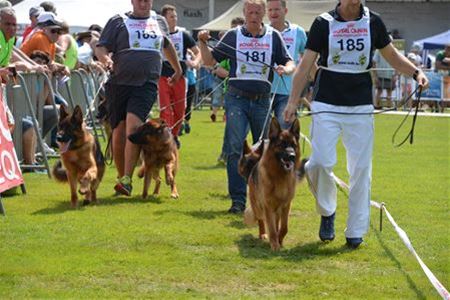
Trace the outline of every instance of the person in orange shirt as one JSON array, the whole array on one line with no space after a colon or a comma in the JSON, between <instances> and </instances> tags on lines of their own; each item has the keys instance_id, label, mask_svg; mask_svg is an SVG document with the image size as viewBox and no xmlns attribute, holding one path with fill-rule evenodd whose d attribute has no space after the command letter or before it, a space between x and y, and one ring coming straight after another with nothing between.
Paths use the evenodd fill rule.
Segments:
<instances>
[{"instance_id":1,"label":"person in orange shirt","mask_svg":"<svg viewBox=\"0 0 450 300\"><path fill-rule=\"evenodd\" d=\"M31 37L27 40L23 44L20 49L29 57L33 51L38 50L42 51L48 54L53 62L56 51L56 42L58 38L61 33L61 23L52 12L44 12L39 15L37 24L40 29L33 33Z\"/></svg>"}]
</instances>

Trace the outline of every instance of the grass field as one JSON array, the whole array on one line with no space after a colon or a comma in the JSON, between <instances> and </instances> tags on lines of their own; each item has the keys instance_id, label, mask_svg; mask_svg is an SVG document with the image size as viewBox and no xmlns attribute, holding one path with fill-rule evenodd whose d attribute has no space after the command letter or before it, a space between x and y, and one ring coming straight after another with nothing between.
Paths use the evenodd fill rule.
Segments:
<instances>
[{"instance_id":1,"label":"grass field","mask_svg":"<svg viewBox=\"0 0 450 300\"><path fill-rule=\"evenodd\" d=\"M229 205L225 168L216 162L221 147L223 122L210 123L208 110L194 111L191 134L182 136L181 165L177 180L181 197L177 200L169 199L169 188L164 185L158 198L140 199L142 181L135 179L133 197L112 197L116 171L110 166L99 190L100 204L72 210L69 205L69 187L55 182L40 174L25 174L28 194L2 199L8 216L0 218L0 298L22 299L28 298L261 298L416 299L439 299L437 293L386 219L382 233L379 229L379 211L372 210L371 227L362 247L353 251L346 249L344 233L347 205L345 195L339 191L336 224L337 236L334 242L323 245L318 238L319 217L315 211L315 203L306 183L299 185L291 214L285 246L279 253L271 253L268 243L257 240L257 229L244 227L241 216L226 214ZM450 171L449 164L450 118L418 118L414 144L395 149L391 143L391 136L401 120L401 116L381 115L376 117L376 135L374 156L372 200L383 201L397 222L408 234L419 255L445 286L450 288L449 267L449 201ZM339 145L336 175L347 181L343 147ZM308 133L310 119L302 119L302 133Z\"/></svg>"}]
</instances>

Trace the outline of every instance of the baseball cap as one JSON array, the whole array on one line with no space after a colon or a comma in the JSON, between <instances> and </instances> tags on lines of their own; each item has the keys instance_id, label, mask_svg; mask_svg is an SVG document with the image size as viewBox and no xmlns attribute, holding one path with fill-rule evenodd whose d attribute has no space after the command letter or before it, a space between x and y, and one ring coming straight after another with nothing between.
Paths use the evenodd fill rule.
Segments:
<instances>
[{"instance_id":1,"label":"baseball cap","mask_svg":"<svg viewBox=\"0 0 450 300\"><path fill-rule=\"evenodd\" d=\"M62 21L63 20L58 19L55 14L51 12L47 12L43 11L43 12L39 14L38 19L38 25L44 27L61 27Z\"/></svg>"},{"instance_id":2,"label":"baseball cap","mask_svg":"<svg viewBox=\"0 0 450 300\"><path fill-rule=\"evenodd\" d=\"M32 17L37 17L44 11L42 7L38 6L34 6L36 7L31 7L29 11L29 16Z\"/></svg>"}]
</instances>

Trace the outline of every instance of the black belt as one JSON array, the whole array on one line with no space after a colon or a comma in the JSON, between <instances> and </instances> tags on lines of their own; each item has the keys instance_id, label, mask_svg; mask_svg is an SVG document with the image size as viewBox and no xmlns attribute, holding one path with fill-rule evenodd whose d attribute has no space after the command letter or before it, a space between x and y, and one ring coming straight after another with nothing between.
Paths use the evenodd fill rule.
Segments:
<instances>
[{"instance_id":1,"label":"black belt","mask_svg":"<svg viewBox=\"0 0 450 300\"><path fill-rule=\"evenodd\" d=\"M238 96L240 96L249 100L256 101L256 100L269 99L270 97L270 93L253 93L244 91L235 87L229 85L228 88L228 92L229 92Z\"/></svg>"}]
</instances>

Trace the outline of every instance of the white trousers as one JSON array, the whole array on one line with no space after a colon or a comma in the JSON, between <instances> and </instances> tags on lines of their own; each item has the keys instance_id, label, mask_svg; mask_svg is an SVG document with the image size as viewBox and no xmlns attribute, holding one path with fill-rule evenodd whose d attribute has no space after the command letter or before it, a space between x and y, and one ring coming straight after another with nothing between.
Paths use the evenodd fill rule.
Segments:
<instances>
[{"instance_id":1,"label":"white trousers","mask_svg":"<svg viewBox=\"0 0 450 300\"><path fill-rule=\"evenodd\" d=\"M341 135L346 152L347 160L347 169L350 178L349 205L347 223L345 234L347 238L362 237L368 231L370 218L370 191L374 129L373 124L373 115L344 115L325 113L312 116L311 130L312 154L306 166L307 177L312 192L316 199L316 205L318 213L323 216L331 216L336 210L337 189L333 176L333 168L336 163L336 147L338 140ZM350 113L368 113L373 112L373 105L349 106L337 106L314 101L311 107L312 112L327 111Z\"/></svg>"}]
</instances>

